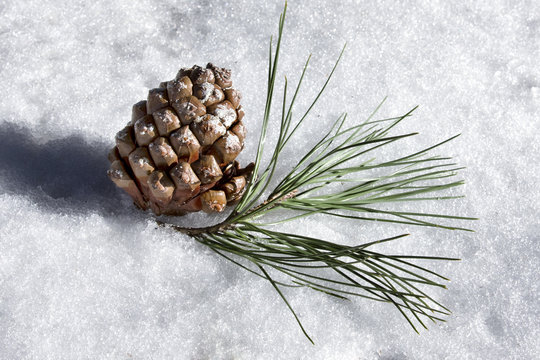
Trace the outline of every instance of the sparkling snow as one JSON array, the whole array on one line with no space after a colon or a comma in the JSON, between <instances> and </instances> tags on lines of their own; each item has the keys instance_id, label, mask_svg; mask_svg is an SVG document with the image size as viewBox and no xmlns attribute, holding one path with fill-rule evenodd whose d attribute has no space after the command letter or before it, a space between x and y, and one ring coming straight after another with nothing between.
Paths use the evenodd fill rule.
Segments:
<instances>
[{"instance_id":1,"label":"sparkling snow","mask_svg":"<svg viewBox=\"0 0 540 360\"><path fill-rule=\"evenodd\" d=\"M447 290L429 290L454 312L444 324L433 324L417 336L392 306L358 299L346 303L309 290L283 290L317 344L311 346L270 284L233 265L186 237L155 226L149 214L136 210L129 199L106 176L108 152L116 134L130 120L132 104L146 98L148 90L175 76L179 68L209 62L233 69L233 86L242 92L248 136L240 161L245 164L254 157L265 100L268 39L275 34L282 1L67 1L8 0L0 3L0 114L0 359L279 359L535 359L540 355L540 307L539 303L540 235L540 4L536 1L447 2L422 0L414 3L337 1L290 2L277 85L276 116L285 73L292 90L309 53L314 53L295 115L308 107L345 42L348 46L341 66L296 141L283 157L282 174L323 129L345 109L353 122L363 120L386 94L390 96L380 116L401 115L417 104L422 107L394 133L421 132L399 149L406 153L462 132L462 136L436 153L453 156L465 169L461 173L467 184L455 192L467 195L463 200L419 205L426 211L477 216L481 219L471 224L477 233L454 232L403 226L305 220L287 228L351 244L405 233L413 235L386 248L387 252L441 255L462 258L458 263L429 263L432 268L452 279ZM196 214L180 219L181 223L195 225L218 221L214 216ZM277 117L273 117L270 137L277 136Z\"/></svg>"}]
</instances>

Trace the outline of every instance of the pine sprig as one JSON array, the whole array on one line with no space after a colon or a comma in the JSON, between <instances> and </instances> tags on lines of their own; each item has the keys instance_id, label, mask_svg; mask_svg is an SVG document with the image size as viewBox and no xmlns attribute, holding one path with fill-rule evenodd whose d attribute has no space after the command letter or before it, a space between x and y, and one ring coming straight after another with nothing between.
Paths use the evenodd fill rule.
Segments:
<instances>
[{"instance_id":1,"label":"pine sprig","mask_svg":"<svg viewBox=\"0 0 540 360\"><path fill-rule=\"evenodd\" d=\"M291 100L287 103L289 82L285 79L281 108L280 130L275 147L266 167L261 171L267 130L270 123L278 63L287 7L286 3L280 18L275 53L270 39L267 97L260 138L252 176L241 200L230 215L221 223L203 228L186 228L160 223L190 236L233 263L261 278L268 280L293 314L305 336L313 343L281 289L283 287L306 287L346 301L354 296L392 304L416 331L418 325L427 328L425 321L443 321L450 311L422 290L428 286L445 288L446 278L418 264L424 260L459 260L445 257L383 254L371 249L376 245L401 239L407 234L350 246L308 236L276 231L275 225L314 215L341 218L357 221L373 221L471 231L462 227L445 224L440 221L474 220L470 217L410 211L391 210L384 206L420 201L455 199L459 196L441 195L443 191L462 185L463 181L454 179L460 169L450 158L430 155L432 151L455 138L451 138L429 147L394 159L379 161L375 155L376 151L418 134L390 135L391 130L411 115L416 108L399 117L373 120L384 101L360 124L346 126L347 114L340 115L326 133L272 189L275 172L284 148L309 116L332 77L344 53L344 47L328 77L308 109L296 122L293 111L311 56L307 59ZM278 219L269 221L267 215L274 212Z\"/></svg>"}]
</instances>

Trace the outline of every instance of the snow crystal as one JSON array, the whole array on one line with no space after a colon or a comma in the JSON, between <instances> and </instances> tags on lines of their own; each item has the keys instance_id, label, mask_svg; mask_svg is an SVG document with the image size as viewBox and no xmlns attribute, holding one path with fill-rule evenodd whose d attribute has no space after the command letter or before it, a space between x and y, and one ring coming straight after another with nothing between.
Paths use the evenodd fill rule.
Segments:
<instances>
[{"instance_id":1,"label":"snow crystal","mask_svg":"<svg viewBox=\"0 0 540 360\"><path fill-rule=\"evenodd\" d=\"M225 141L225 146L224 144L225 149L229 151L230 152L236 152L240 150L241 146L239 139L236 135L230 132L227 132L223 137Z\"/></svg>"},{"instance_id":2,"label":"snow crystal","mask_svg":"<svg viewBox=\"0 0 540 360\"><path fill-rule=\"evenodd\" d=\"M124 172L118 169L113 170L111 169L107 171L109 175L117 179L121 179L123 177L124 173Z\"/></svg>"},{"instance_id":3,"label":"snow crystal","mask_svg":"<svg viewBox=\"0 0 540 360\"><path fill-rule=\"evenodd\" d=\"M206 115L205 117L205 121L203 122L201 126L202 130L206 133L211 133L216 134L220 136L224 135L226 131L226 129L223 125L218 117L213 115Z\"/></svg>"},{"instance_id":4,"label":"snow crystal","mask_svg":"<svg viewBox=\"0 0 540 360\"><path fill-rule=\"evenodd\" d=\"M144 124L146 125L141 125L138 127L139 133L141 136L145 136L147 134L152 134L155 132L155 128L153 124Z\"/></svg>"},{"instance_id":5,"label":"snow crystal","mask_svg":"<svg viewBox=\"0 0 540 360\"><path fill-rule=\"evenodd\" d=\"M171 138L173 138L179 142L181 144L190 144L193 142L192 141L189 135L188 131L178 131L171 134Z\"/></svg>"},{"instance_id":6,"label":"snow crystal","mask_svg":"<svg viewBox=\"0 0 540 360\"><path fill-rule=\"evenodd\" d=\"M214 84L208 83L209 82L205 82L200 85L200 87L202 95L200 99L201 102L203 103L207 102L214 93L215 89Z\"/></svg>"},{"instance_id":7,"label":"snow crystal","mask_svg":"<svg viewBox=\"0 0 540 360\"><path fill-rule=\"evenodd\" d=\"M175 156L175 154L171 147L167 145L163 146L160 146L159 149L161 155L165 157L169 157L170 158Z\"/></svg>"},{"instance_id":8,"label":"snow crystal","mask_svg":"<svg viewBox=\"0 0 540 360\"><path fill-rule=\"evenodd\" d=\"M178 91L179 90L187 89L187 84L182 81L178 81L180 80L176 81L175 82L175 87Z\"/></svg>"},{"instance_id":9,"label":"snow crystal","mask_svg":"<svg viewBox=\"0 0 540 360\"><path fill-rule=\"evenodd\" d=\"M142 168L143 167L146 165L148 165L148 161L147 159L142 157L138 157L135 161L135 162L138 166Z\"/></svg>"},{"instance_id":10,"label":"snow crystal","mask_svg":"<svg viewBox=\"0 0 540 360\"><path fill-rule=\"evenodd\" d=\"M228 128L233 124L236 119L237 115L235 110L222 104L219 104L214 111L214 114L219 117L223 124Z\"/></svg>"},{"instance_id":11,"label":"snow crystal","mask_svg":"<svg viewBox=\"0 0 540 360\"><path fill-rule=\"evenodd\" d=\"M401 115L419 103L414 115L392 130L392 134L422 133L381 152L382 157L405 155L461 133L452 143L435 150L433 155L451 156L464 170L460 172L466 184L449 195L466 195L466 199L414 204L414 208L425 212L477 216L480 220L462 225L476 229L475 233L318 217L291 222L275 228L352 245L409 232L408 238L372 248L378 252L458 257L461 262L416 262L452 279L447 290L428 289L428 293L453 310L445 324L426 324L431 330L415 334L393 306L355 297L346 302L306 288L281 288L316 345L308 343L283 301L268 282L241 269L186 236L155 225L151 214L134 208L131 198L107 179L107 152L114 144L114 136L131 118L132 104L148 97L148 90L173 77L179 68L209 62L232 69L234 87L242 91L248 137L238 160L244 165L254 160L265 106L269 36L275 35L283 1L113 1L7 0L0 2L0 114L0 359L537 359L540 352L540 292L538 276L540 265L540 119L540 7L538 1L322 1L290 1L276 78L275 94L261 168L265 167L278 135L285 74L291 100L307 56L313 54L293 111L293 126L308 108L326 79L344 43L348 44L340 64L316 106L283 151L275 176L284 176L345 109L349 126L364 121L385 96L390 96L375 118ZM191 214L173 221L190 227L219 222L221 215Z\"/></svg>"}]
</instances>

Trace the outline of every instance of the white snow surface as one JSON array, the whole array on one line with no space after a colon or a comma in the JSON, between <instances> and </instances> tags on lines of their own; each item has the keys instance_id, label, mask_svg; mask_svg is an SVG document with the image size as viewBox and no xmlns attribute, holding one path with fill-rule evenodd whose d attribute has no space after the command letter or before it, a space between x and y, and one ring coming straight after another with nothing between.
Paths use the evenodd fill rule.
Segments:
<instances>
[{"instance_id":1,"label":"white snow surface","mask_svg":"<svg viewBox=\"0 0 540 360\"><path fill-rule=\"evenodd\" d=\"M131 105L145 98L148 90L174 77L179 68L209 62L232 69L234 86L242 91L249 137L240 159L245 164L254 157L265 102L268 40L276 32L283 1L79 1L7 0L0 3L0 267L0 359L534 359L540 356L539 272L540 268L540 169L540 3L536 1L418 1L412 2L290 1L276 91L281 92L285 73L292 89L310 52L313 56L296 114L307 108L346 41L345 57L309 120L283 158L278 176L284 174L307 146L343 111L348 111L351 123L363 121L385 95L389 97L379 116L401 115L417 104L421 107L394 134L417 130L420 134L396 149L403 155L461 132L461 136L435 153L454 157L465 168L460 175L467 183L449 194L465 194L465 199L417 205L427 211L480 217L476 222L459 224L475 228L475 233L385 224L304 220L283 228L351 244L407 233L412 236L379 249L389 252L460 257L461 262L429 262L430 267L450 278L447 290L428 290L454 312L445 322L415 333L392 306L357 298L347 303L307 289L283 289L316 344L310 344L271 285L235 266L189 238L154 225L151 214L136 210L127 196L107 179L107 151L114 143L114 136L131 117ZM181 224L200 225L218 221L218 217L196 214L177 220ZM278 117L274 115L268 139L276 138Z\"/></svg>"}]
</instances>

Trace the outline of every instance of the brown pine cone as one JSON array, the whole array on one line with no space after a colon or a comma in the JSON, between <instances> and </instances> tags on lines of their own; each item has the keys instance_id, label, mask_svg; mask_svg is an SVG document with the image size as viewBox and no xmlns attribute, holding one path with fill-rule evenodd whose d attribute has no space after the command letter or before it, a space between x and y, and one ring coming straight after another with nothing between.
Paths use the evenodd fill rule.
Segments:
<instances>
[{"instance_id":1,"label":"brown pine cone","mask_svg":"<svg viewBox=\"0 0 540 360\"><path fill-rule=\"evenodd\" d=\"M242 169L235 159L243 149L246 131L242 120L244 113L240 105L241 93L232 87L231 71L209 63L205 68L198 66L180 69L175 79L162 83L156 88L149 91L148 98L133 105L131 122L116 135L116 145L109 154L111 166L108 172L109 178L132 197L136 205L143 209L151 208L156 214L179 215L194 211L221 212L230 204L239 201L246 187L252 166Z\"/></svg>"}]
</instances>

